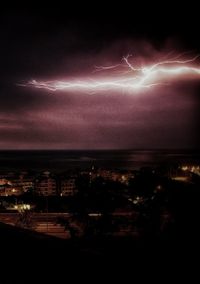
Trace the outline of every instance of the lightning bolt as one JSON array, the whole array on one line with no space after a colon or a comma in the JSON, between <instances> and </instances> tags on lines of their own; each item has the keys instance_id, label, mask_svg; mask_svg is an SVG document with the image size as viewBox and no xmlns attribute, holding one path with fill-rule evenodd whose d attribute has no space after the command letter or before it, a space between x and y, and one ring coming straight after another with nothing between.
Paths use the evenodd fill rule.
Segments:
<instances>
[{"instance_id":1,"label":"lightning bolt","mask_svg":"<svg viewBox=\"0 0 200 284\"><path fill-rule=\"evenodd\" d=\"M135 67L130 61L131 55L124 56L121 63L115 65L105 66L95 66L94 72L102 72L107 71L113 73L106 76L88 78L84 78L80 80L74 79L64 81L62 80L43 81L31 80L24 84L19 84L20 86L33 87L40 89L44 89L55 92L56 91L72 91L94 93L101 91L107 91L111 90L116 91L129 91L138 90L155 86L166 84L165 80L176 79L180 78L186 75L195 77L200 75L200 68L193 65L200 56L199 54L191 58L182 60L183 53L173 58L159 61L153 64L142 67Z\"/></svg>"}]
</instances>

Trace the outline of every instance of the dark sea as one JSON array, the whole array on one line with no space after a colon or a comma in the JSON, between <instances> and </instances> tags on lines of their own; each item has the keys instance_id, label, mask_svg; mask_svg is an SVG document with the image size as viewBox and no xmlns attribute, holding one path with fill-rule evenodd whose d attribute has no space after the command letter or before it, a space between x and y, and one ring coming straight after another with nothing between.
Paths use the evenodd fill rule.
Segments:
<instances>
[{"instance_id":1,"label":"dark sea","mask_svg":"<svg viewBox=\"0 0 200 284\"><path fill-rule=\"evenodd\" d=\"M0 170L49 170L58 172L72 169L85 169L93 166L108 169L138 169L147 166L153 167L166 164L166 165L179 164L189 164L200 165L200 151L194 150L108 150L82 151L72 150L68 151L62 150L30 150L28 151L24 150L20 151L0 151Z\"/></svg>"}]
</instances>

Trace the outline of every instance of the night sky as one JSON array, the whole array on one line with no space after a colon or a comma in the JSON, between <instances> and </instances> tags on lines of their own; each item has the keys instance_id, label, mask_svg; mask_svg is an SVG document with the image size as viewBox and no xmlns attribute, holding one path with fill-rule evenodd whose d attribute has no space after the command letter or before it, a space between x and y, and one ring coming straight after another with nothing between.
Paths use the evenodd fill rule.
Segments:
<instances>
[{"instance_id":1,"label":"night sky","mask_svg":"<svg viewBox=\"0 0 200 284\"><path fill-rule=\"evenodd\" d=\"M21 86L31 80L75 80L81 78L89 78L101 75L94 73L95 66L108 66L120 63L123 56L133 53L133 59L143 64L158 61L168 53L179 54L188 50L192 55L200 54L198 8L192 5L179 8L174 8L169 1L167 7L163 4L158 7L146 7L144 12L144 5L135 5L131 8L125 4L115 5L109 8L102 3L97 3L88 10L88 6L77 8L78 2L74 6L62 7L51 7L47 10L43 7L24 9L6 9L1 11L0 24L1 43L0 48L0 149L109 149L160 148L197 148L199 144L198 130L199 122L199 101L200 79L185 77L160 86L139 92L109 91L102 91L93 93L70 91L54 91ZM196 65L200 66L199 58ZM187 15L193 15L190 20Z\"/></svg>"}]
</instances>

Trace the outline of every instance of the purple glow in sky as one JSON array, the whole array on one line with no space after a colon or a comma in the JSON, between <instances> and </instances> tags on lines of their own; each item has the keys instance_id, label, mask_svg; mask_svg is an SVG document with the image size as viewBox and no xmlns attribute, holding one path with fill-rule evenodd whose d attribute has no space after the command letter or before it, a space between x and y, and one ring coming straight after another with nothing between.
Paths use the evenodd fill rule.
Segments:
<instances>
[{"instance_id":1,"label":"purple glow in sky","mask_svg":"<svg viewBox=\"0 0 200 284\"><path fill-rule=\"evenodd\" d=\"M85 19L56 16L53 10L53 17L41 15L28 15L24 12L5 15L0 26L2 41L0 57L2 69L1 73L0 114L0 149L113 149L156 148L193 148L199 146L199 139L197 135L198 123L200 79L200 47L191 32L187 37L185 32L181 32L178 25L176 30L177 17L171 24L163 25L162 35L157 30L157 20L148 26L128 18L123 22L120 18L114 19L98 16Z\"/></svg>"}]
</instances>

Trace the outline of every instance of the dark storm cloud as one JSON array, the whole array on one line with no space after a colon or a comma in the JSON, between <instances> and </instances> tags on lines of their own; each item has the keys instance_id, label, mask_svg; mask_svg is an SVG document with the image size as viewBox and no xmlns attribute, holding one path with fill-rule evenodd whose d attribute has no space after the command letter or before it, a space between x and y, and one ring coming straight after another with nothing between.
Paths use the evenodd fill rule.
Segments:
<instances>
[{"instance_id":1,"label":"dark storm cloud","mask_svg":"<svg viewBox=\"0 0 200 284\"><path fill-rule=\"evenodd\" d=\"M199 46L194 36L196 23L195 16L191 23L194 29L192 34L184 21L175 21L175 14L170 14L170 21L166 21L159 13L153 18L151 14L146 18L136 11L131 17L126 9L127 16L123 20L120 14L93 14L88 15L83 13L81 17L72 15L72 11L62 12L52 10L49 14L41 12L13 11L6 12L1 18L0 23L1 46L0 59L1 63L0 78L0 148L26 148L56 148L60 149L87 148L149 148L192 147L196 146L198 140L195 136L198 123L199 86L195 83L187 84L181 83L138 95L110 94L106 93L94 95L57 92L57 93L23 87L18 85L32 79L59 79L93 74L94 66L107 65L120 62L122 57L130 52L137 54L137 61L155 59L163 53L163 47L169 51L173 50L173 46L181 50L190 49L198 50ZM158 31L158 22L162 22L162 32Z\"/></svg>"},{"instance_id":2,"label":"dark storm cloud","mask_svg":"<svg viewBox=\"0 0 200 284\"><path fill-rule=\"evenodd\" d=\"M4 113L0 120L1 138L1 146L13 147L13 140L16 148L71 148L126 148L139 147L150 148L159 146L165 148L169 145L176 147L187 147L194 144L195 119L193 111L194 103L187 94L182 94L180 98L176 96L169 100L169 94L166 92L159 96L150 93L143 96L127 96L121 95L111 96L102 95L92 96L76 96L71 100L70 104L65 103L65 94L56 95L50 104L48 97L46 102L41 103L42 107L32 109L30 104L28 109L17 113L15 112L9 116L10 112ZM60 104L61 97L63 103Z\"/></svg>"}]
</instances>

